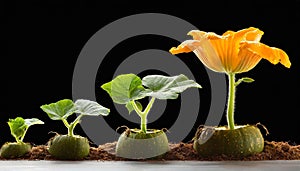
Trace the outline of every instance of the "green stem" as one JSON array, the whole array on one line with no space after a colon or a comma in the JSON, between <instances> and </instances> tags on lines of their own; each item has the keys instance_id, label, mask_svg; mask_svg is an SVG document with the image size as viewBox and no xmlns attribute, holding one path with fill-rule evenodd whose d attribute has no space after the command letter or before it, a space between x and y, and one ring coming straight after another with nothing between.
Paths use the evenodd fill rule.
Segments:
<instances>
[{"instance_id":1,"label":"green stem","mask_svg":"<svg viewBox=\"0 0 300 171\"><path fill-rule=\"evenodd\" d=\"M149 112L152 107L155 100L155 99L153 96L147 106L143 112L139 110L139 109L134 101L132 101L132 104L134 109L140 117L141 119L140 127L142 132L146 133L147 131L147 116Z\"/></svg>"},{"instance_id":2,"label":"green stem","mask_svg":"<svg viewBox=\"0 0 300 171\"><path fill-rule=\"evenodd\" d=\"M73 134L74 127L75 126L71 125L70 126L68 129L68 136L73 137L74 137L74 132Z\"/></svg>"},{"instance_id":3,"label":"green stem","mask_svg":"<svg viewBox=\"0 0 300 171\"><path fill-rule=\"evenodd\" d=\"M69 128L70 126L67 120L66 119L62 119L63 122L66 127Z\"/></svg>"},{"instance_id":4,"label":"green stem","mask_svg":"<svg viewBox=\"0 0 300 171\"><path fill-rule=\"evenodd\" d=\"M24 131L23 136L19 139L21 140L16 141L19 143L23 142L25 136L28 129L28 127L26 127L26 129Z\"/></svg>"},{"instance_id":5,"label":"green stem","mask_svg":"<svg viewBox=\"0 0 300 171\"><path fill-rule=\"evenodd\" d=\"M141 118L141 123L140 128L142 132L146 133L147 131L147 116L145 115L143 115L139 118Z\"/></svg>"},{"instance_id":6,"label":"green stem","mask_svg":"<svg viewBox=\"0 0 300 171\"><path fill-rule=\"evenodd\" d=\"M234 117L235 98L235 92L236 88L235 83L235 75L234 73L230 73L228 74L229 84L228 96L227 107L227 120L228 126L232 131L235 128Z\"/></svg>"},{"instance_id":7,"label":"green stem","mask_svg":"<svg viewBox=\"0 0 300 171\"><path fill-rule=\"evenodd\" d=\"M74 137L74 130L75 126L79 123L81 118L83 115L82 114L80 115L69 125L68 130L68 136Z\"/></svg>"},{"instance_id":8,"label":"green stem","mask_svg":"<svg viewBox=\"0 0 300 171\"><path fill-rule=\"evenodd\" d=\"M73 136L73 130L71 130L70 126L71 128L71 126L66 119L62 119L62 120L64 124L68 129L68 134L69 136Z\"/></svg>"},{"instance_id":9,"label":"green stem","mask_svg":"<svg viewBox=\"0 0 300 171\"><path fill-rule=\"evenodd\" d=\"M18 137L14 136L15 139L17 143L22 143L22 142Z\"/></svg>"}]
</instances>

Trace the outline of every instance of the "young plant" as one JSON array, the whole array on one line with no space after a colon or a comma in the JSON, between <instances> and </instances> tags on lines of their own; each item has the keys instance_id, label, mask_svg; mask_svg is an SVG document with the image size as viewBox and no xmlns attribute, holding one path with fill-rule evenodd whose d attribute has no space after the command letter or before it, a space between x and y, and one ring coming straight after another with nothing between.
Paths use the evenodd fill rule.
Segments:
<instances>
[{"instance_id":1,"label":"young plant","mask_svg":"<svg viewBox=\"0 0 300 171\"><path fill-rule=\"evenodd\" d=\"M221 35L210 32L205 32L197 30L192 30L187 34L192 36L194 40L187 40L181 43L178 47L174 47L170 49L170 53L174 54L194 52L195 54L204 65L213 71L221 73L225 73L228 77L228 86L227 115L227 127L216 128L209 140L205 141L199 141L199 134L195 136L194 147L201 155L225 154L236 155L240 155L244 156L260 152L264 149L264 140L259 129L253 125L236 125L234 120L235 98L236 87L243 82L253 82L254 80L248 77L242 78L236 81L236 74L247 72L254 68L258 64L261 59L265 59L274 64L282 63L285 67L290 68L291 64L287 54L282 50L274 47L270 47L260 42L263 32L257 28L251 27L236 32L232 31L228 31Z\"/></svg>"},{"instance_id":2,"label":"young plant","mask_svg":"<svg viewBox=\"0 0 300 171\"><path fill-rule=\"evenodd\" d=\"M14 119L9 119L8 123L11 133L11 135L15 138L15 142L6 142L1 148L0 152L0 156L6 158L11 158L20 157L31 151L32 147L30 143L24 143L23 141L27 131L30 126L37 124L44 124L44 122L36 118L26 119L21 118L23 117L17 117Z\"/></svg>"},{"instance_id":3,"label":"young plant","mask_svg":"<svg viewBox=\"0 0 300 171\"><path fill-rule=\"evenodd\" d=\"M58 159L67 160L76 160L81 159L85 157L89 154L90 146L87 138L79 135L75 135L74 132L75 126L80 123L82 117L85 116L100 116L98 115L106 116L109 114L110 110L93 101L83 99L79 99L74 102L69 99L63 99L55 103L47 104L41 106L40 108L48 115L50 119L55 120L61 120L68 130L68 134L64 135L57 135L49 141L49 148L48 150L51 155ZM68 117L76 113L78 114L76 118L70 123L67 121Z\"/></svg>"},{"instance_id":4,"label":"young plant","mask_svg":"<svg viewBox=\"0 0 300 171\"><path fill-rule=\"evenodd\" d=\"M115 103L125 105L125 106L130 114L133 110L140 118L140 129L131 129L124 132L120 137L117 144L116 154L122 157L131 158L150 158L164 153L169 150L167 138L163 130L149 129L147 127L147 117L156 99L162 100L173 99L177 99L179 94L191 87L202 88L199 84L192 80L188 79L185 75L181 74L176 76L152 75L145 76L143 79L132 73L128 74L123 74L119 75L111 81L106 83L101 86L110 96ZM151 98L145 108L138 100L148 97ZM143 141L135 141L130 139L143 139ZM153 147L155 143L158 147ZM152 140L144 140L150 138Z\"/></svg>"}]
</instances>

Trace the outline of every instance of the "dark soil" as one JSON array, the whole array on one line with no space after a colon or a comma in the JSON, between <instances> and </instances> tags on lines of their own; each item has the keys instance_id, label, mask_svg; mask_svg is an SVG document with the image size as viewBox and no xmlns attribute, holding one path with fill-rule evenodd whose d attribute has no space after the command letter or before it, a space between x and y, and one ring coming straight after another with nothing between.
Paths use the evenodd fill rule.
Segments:
<instances>
[{"instance_id":1,"label":"dark soil","mask_svg":"<svg viewBox=\"0 0 300 171\"><path fill-rule=\"evenodd\" d=\"M170 143L170 151L165 154L162 158L155 160L160 160L164 161L167 160L196 161L209 161L240 160L244 161L267 160L300 160L300 145L292 145L287 142L284 142L266 141L264 150L260 153L255 155L241 158L236 158L229 156L224 155L205 158L201 157L195 152L193 148L192 143ZM91 146L90 150L90 154L82 160L89 160L112 161L135 161L132 159L128 159L115 156L115 147L117 142L111 142L113 143L108 143L94 147ZM33 146L32 151L21 158L8 159L11 160L56 160L48 153L46 145L39 145L37 146ZM0 158L0 160L9 160L7 159ZM145 160L135 160L138 161L147 161Z\"/></svg>"}]
</instances>

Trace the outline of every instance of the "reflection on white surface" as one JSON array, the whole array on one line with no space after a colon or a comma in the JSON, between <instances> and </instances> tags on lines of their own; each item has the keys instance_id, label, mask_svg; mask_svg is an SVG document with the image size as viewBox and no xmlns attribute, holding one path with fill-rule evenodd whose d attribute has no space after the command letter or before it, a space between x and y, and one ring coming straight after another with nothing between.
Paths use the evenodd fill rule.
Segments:
<instances>
[{"instance_id":1,"label":"reflection on white surface","mask_svg":"<svg viewBox=\"0 0 300 171\"><path fill-rule=\"evenodd\" d=\"M159 171L183 171L198 171L202 170L209 171L259 171L300 171L300 160L285 160L263 161L173 161L151 162L142 162L120 161L49 161L45 160L39 161L16 161L13 160L9 161L0 161L0 170L3 171L57 171L65 171L70 170L75 171L88 170L121 171L148 171L152 170Z\"/></svg>"}]
</instances>

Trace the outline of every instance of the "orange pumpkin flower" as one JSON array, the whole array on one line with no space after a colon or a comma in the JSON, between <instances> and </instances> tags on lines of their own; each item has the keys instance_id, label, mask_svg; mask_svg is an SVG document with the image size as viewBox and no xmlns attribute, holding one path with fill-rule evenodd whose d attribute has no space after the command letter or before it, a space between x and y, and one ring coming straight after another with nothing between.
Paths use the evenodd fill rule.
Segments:
<instances>
[{"instance_id":1,"label":"orange pumpkin flower","mask_svg":"<svg viewBox=\"0 0 300 171\"><path fill-rule=\"evenodd\" d=\"M278 48L268 46L260 42L260 40L264 32L254 27L250 27L236 32L232 31L227 31L221 36L211 32L205 32L197 30L192 30L187 34L192 36L194 40L187 40L183 42L177 47L173 47L170 49L170 53L174 54L194 52L201 62L210 69L216 72L227 73L229 83L227 107L227 121L229 129L235 129L234 115L235 101L235 95L236 87L242 82L251 82L255 80L248 78L243 78L236 81L234 76L238 73L247 72L256 66L261 59L265 59L274 64L282 63L285 67L290 68L291 64L287 54L282 50Z\"/></svg>"},{"instance_id":2,"label":"orange pumpkin flower","mask_svg":"<svg viewBox=\"0 0 300 171\"><path fill-rule=\"evenodd\" d=\"M254 27L250 27L236 32L232 31L227 31L222 35L218 35L212 32L205 32L197 30L193 30L188 33L188 35L192 36L194 40L187 40L181 43L178 47L174 47L170 49L170 53L175 54L192 52L193 51L203 64L210 69L217 72L230 73L239 73L246 72L250 70L256 66L261 59L265 59L269 61L273 64L282 63L285 67L290 68L291 64L289 60L288 55L282 50L278 48L268 46L260 42L260 40L264 32Z\"/></svg>"}]
</instances>

